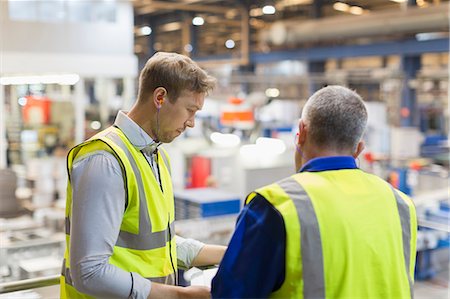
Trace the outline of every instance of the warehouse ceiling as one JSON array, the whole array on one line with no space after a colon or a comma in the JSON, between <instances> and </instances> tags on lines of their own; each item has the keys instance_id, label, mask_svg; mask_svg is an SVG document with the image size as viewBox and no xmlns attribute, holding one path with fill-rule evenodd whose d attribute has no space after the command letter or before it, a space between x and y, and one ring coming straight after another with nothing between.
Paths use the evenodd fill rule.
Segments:
<instances>
[{"instance_id":1,"label":"warehouse ceiling","mask_svg":"<svg viewBox=\"0 0 450 299\"><path fill-rule=\"evenodd\" d=\"M327 46L339 44L357 44L385 40L413 38L419 33L430 32L439 37L448 36L448 17L443 17L447 14L448 1L430 0L405 1L399 0L354 0L350 1L308 0L272 0L268 1L244 0L183 0L179 1L159 0L133 0L135 16L135 54L146 58L155 51L173 51L193 55L197 57L228 55L237 56L242 55L242 48L252 52L268 52L276 50L317 46ZM326 36L327 27L333 32L341 25L353 30L371 18L375 22L393 22L399 18L396 14L403 14L406 23L391 24L399 30L393 30L386 24L386 30L380 29L375 33L365 34L364 29L344 36ZM418 10L425 12L434 10L427 20L418 19ZM321 33L314 37L316 29L320 29ZM413 19L417 19L418 25L411 24ZM337 22L329 21L338 18ZM442 22L436 22L440 17ZM341 28L343 32L348 28ZM411 16L406 15L411 11ZM426 22L430 23L427 28Z\"/></svg>"}]
</instances>

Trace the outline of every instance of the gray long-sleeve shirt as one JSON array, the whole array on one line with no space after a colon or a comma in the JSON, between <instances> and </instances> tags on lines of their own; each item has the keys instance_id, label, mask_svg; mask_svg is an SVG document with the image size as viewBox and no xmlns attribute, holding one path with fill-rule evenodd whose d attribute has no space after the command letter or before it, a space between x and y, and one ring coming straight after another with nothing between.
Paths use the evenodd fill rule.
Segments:
<instances>
[{"instance_id":1,"label":"gray long-sleeve shirt","mask_svg":"<svg viewBox=\"0 0 450 299\"><path fill-rule=\"evenodd\" d=\"M111 154L105 151L98 151L86 157L74 161L71 180L73 192L70 249L70 266L72 279L75 286L81 292L101 298L147 298L151 289L151 282L134 272L128 272L109 263L109 258L112 254L119 232L125 208L125 190L120 165L116 158ZM156 177L159 181L157 166L151 153L156 144L145 132L124 113L120 111L117 116L115 123L127 137L133 145L144 152ZM185 239L176 236L178 265L189 267L192 261L205 244L191 239Z\"/></svg>"}]
</instances>

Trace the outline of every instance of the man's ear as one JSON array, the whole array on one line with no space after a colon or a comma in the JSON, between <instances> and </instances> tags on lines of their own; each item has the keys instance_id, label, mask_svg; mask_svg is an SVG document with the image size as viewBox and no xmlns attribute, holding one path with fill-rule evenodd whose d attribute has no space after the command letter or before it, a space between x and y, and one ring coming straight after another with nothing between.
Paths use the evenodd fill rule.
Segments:
<instances>
[{"instance_id":1,"label":"man's ear","mask_svg":"<svg viewBox=\"0 0 450 299\"><path fill-rule=\"evenodd\" d=\"M357 146L355 151L352 156L356 159L361 153L365 148L365 144L364 141L359 141L358 145Z\"/></svg>"},{"instance_id":2,"label":"man's ear","mask_svg":"<svg viewBox=\"0 0 450 299\"><path fill-rule=\"evenodd\" d=\"M165 100L165 98L167 94L167 90L163 87L157 87L154 91L152 100L157 109L161 108L161 107Z\"/></svg>"},{"instance_id":3,"label":"man's ear","mask_svg":"<svg viewBox=\"0 0 450 299\"><path fill-rule=\"evenodd\" d=\"M299 132L298 145L302 145L304 144L306 140L307 132L308 129L303 120L301 119L299 122Z\"/></svg>"}]
</instances>

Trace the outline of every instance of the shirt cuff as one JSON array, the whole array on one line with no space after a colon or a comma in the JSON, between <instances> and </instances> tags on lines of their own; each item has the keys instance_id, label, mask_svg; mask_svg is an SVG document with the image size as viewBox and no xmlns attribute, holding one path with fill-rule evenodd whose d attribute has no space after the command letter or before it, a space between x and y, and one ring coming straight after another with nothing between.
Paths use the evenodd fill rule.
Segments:
<instances>
[{"instance_id":1,"label":"shirt cuff","mask_svg":"<svg viewBox=\"0 0 450 299\"><path fill-rule=\"evenodd\" d=\"M134 272L130 272L133 280L133 282L130 299L144 299L148 298L149 295L151 290L151 281Z\"/></svg>"},{"instance_id":2,"label":"shirt cuff","mask_svg":"<svg viewBox=\"0 0 450 299\"><path fill-rule=\"evenodd\" d=\"M179 236L175 236L176 240L177 252L177 264L179 268L185 270L190 268L193 261L200 251L205 245L205 244L199 241L192 239L186 239Z\"/></svg>"}]
</instances>

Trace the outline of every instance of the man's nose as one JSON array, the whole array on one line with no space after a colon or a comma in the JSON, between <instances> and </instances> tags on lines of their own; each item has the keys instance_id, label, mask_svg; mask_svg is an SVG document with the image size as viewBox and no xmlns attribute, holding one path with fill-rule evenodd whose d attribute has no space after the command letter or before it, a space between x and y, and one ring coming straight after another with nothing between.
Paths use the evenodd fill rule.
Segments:
<instances>
[{"instance_id":1,"label":"man's nose","mask_svg":"<svg viewBox=\"0 0 450 299\"><path fill-rule=\"evenodd\" d=\"M187 120L185 124L186 124L187 127L193 128L195 125L195 119L193 116L192 118Z\"/></svg>"}]
</instances>

